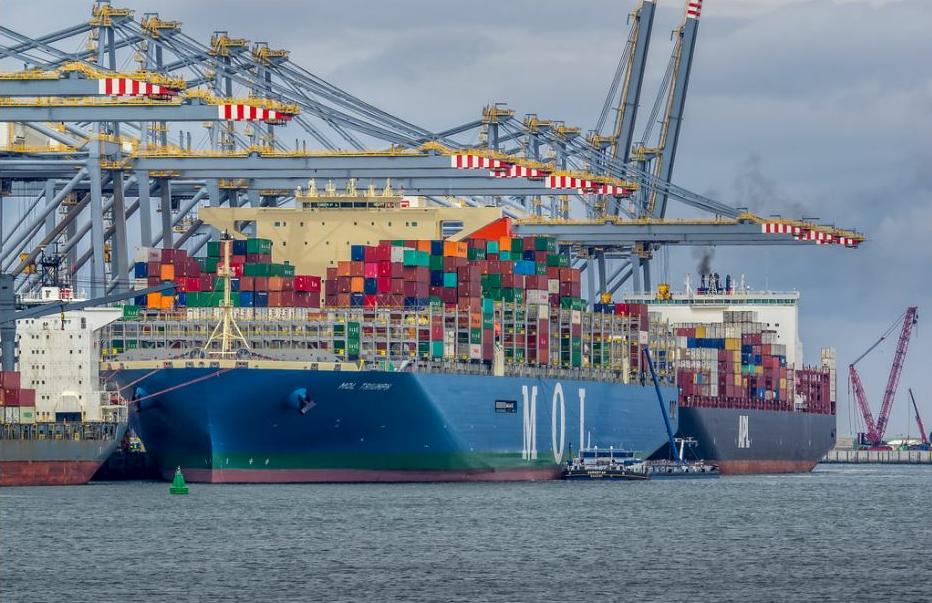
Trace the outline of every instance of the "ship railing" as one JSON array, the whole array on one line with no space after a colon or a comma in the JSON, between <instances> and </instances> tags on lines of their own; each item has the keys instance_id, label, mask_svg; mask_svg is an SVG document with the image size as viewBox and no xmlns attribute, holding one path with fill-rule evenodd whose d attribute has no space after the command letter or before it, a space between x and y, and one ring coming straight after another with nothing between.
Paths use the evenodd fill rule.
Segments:
<instances>
[{"instance_id":1,"label":"ship railing","mask_svg":"<svg viewBox=\"0 0 932 603\"><path fill-rule=\"evenodd\" d=\"M67 440L78 441L83 440L104 441L116 439L121 424L108 422L91 422L81 423L61 422L43 423L6 423L0 424L0 440Z\"/></svg>"}]
</instances>

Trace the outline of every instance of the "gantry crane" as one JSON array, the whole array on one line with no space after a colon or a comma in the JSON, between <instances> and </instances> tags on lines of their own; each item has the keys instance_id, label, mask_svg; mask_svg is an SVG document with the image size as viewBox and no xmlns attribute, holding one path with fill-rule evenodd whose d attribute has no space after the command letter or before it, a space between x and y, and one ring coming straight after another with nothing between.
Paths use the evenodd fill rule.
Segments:
<instances>
[{"instance_id":1,"label":"gantry crane","mask_svg":"<svg viewBox=\"0 0 932 603\"><path fill-rule=\"evenodd\" d=\"M918 310L916 306L910 306L890 327L879 339L849 365L849 382L861 412L866 430L861 439L863 444L873 449L886 448L883 440L900 376L906 356L913 327L918 323ZM881 344L902 322L901 328L893 361L886 385L879 415L875 422L870 406L859 375L855 365Z\"/></svg>"},{"instance_id":2,"label":"gantry crane","mask_svg":"<svg viewBox=\"0 0 932 603\"><path fill-rule=\"evenodd\" d=\"M580 129L555 119L519 118L512 109L493 103L480 119L434 132L383 111L292 62L287 52L216 30L207 43L186 34L179 23L148 13L136 20L131 10L112 7L109 0L95 0L90 20L34 39L0 25L0 57L28 69L0 76L0 115L57 144L44 150L0 143L0 191L15 182L43 187L33 199L21 195L23 218L9 231L0 251L0 270L24 271L44 246L59 242L71 270L91 268L92 295L128 287L129 240L147 245L182 246L194 251L217 234L193 217L199 206L283 206L296 203L291 192L313 178L342 189L352 182L384 188L388 184L436 204L495 205L516 218L532 214L549 223L523 223L519 229L547 231L578 251L579 259L592 265L590 248L614 254L611 259L649 255L653 246L676 244L833 244L855 248L864 236L818 224L750 216L741 210L674 185L670 180L702 0L687 1L685 22L678 31L665 97L663 144L650 168L629 159L656 0L639 0L625 50L595 137L580 136ZM622 206L636 195L671 200L717 218L714 223L663 221L661 212L632 214ZM221 108L244 90L250 95L239 106L275 110L269 103L294 109L284 121L257 113L246 128L235 122L239 114ZM603 256L599 256L600 292L620 286L629 270L607 279ZM201 120L207 128L206 141L192 149L190 124ZM613 108L617 111L611 135L600 135ZM295 132L304 139L286 147L283 134ZM615 211L598 215L591 208L604 201ZM16 288L30 287L37 275L23 275ZM485 148L474 148L480 132L487 133ZM151 223L156 208L161 211L161 228ZM137 70L121 73L117 66L135 63ZM169 130L179 135L178 145L168 145ZM75 52L79 37L88 45ZM322 149L307 152L308 141ZM644 282L650 288L646 264Z\"/></svg>"}]
</instances>

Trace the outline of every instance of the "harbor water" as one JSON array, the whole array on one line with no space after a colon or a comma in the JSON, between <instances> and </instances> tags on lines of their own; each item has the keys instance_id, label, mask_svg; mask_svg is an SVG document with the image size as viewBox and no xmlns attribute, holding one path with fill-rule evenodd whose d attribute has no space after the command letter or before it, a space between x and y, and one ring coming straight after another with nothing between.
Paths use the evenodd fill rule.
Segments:
<instances>
[{"instance_id":1,"label":"harbor water","mask_svg":"<svg viewBox=\"0 0 932 603\"><path fill-rule=\"evenodd\" d=\"M167 482L98 483L79 487L6 488L0 491L0 600L7 601L310 601L771 601L932 600L930 542L927 499L932 483L932 466L821 466L807 475L725 477L715 480L620 483L585 482L311 485L192 485L188 497L169 496Z\"/></svg>"}]
</instances>

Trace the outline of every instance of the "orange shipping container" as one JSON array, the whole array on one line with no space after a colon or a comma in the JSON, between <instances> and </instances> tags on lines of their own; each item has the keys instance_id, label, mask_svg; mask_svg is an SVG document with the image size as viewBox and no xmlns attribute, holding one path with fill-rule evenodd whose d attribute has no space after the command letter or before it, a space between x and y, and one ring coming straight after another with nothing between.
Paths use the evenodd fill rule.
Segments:
<instances>
[{"instance_id":1,"label":"orange shipping container","mask_svg":"<svg viewBox=\"0 0 932 603\"><path fill-rule=\"evenodd\" d=\"M425 251L429 253L431 250L431 240L417 240L416 243L416 249L419 251Z\"/></svg>"},{"instance_id":2,"label":"orange shipping container","mask_svg":"<svg viewBox=\"0 0 932 603\"><path fill-rule=\"evenodd\" d=\"M499 252L503 251L510 252L511 250L511 237L499 237Z\"/></svg>"},{"instance_id":3,"label":"orange shipping container","mask_svg":"<svg viewBox=\"0 0 932 603\"><path fill-rule=\"evenodd\" d=\"M162 280L174 280L175 274L174 265L170 264L161 264L160 267L160 275L159 275Z\"/></svg>"},{"instance_id":4,"label":"orange shipping container","mask_svg":"<svg viewBox=\"0 0 932 603\"><path fill-rule=\"evenodd\" d=\"M162 294L157 292L147 294L147 307L157 309L161 307L161 302Z\"/></svg>"},{"instance_id":5,"label":"orange shipping container","mask_svg":"<svg viewBox=\"0 0 932 603\"><path fill-rule=\"evenodd\" d=\"M269 291L279 292L283 290L284 286L284 281L283 277L268 277L268 285Z\"/></svg>"},{"instance_id":6,"label":"orange shipping container","mask_svg":"<svg viewBox=\"0 0 932 603\"><path fill-rule=\"evenodd\" d=\"M161 309L169 310L173 308L174 302L174 296L163 295L161 298Z\"/></svg>"},{"instance_id":7,"label":"orange shipping container","mask_svg":"<svg viewBox=\"0 0 932 603\"><path fill-rule=\"evenodd\" d=\"M351 270L351 261L339 261L337 267L337 276L350 276Z\"/></svg>"},{"instance_id":8,"label":"orange shipping container","mask_svg":"<svg viewBox=\"0 0 932 603\"><path fill-rule=\"evenodd\" d=\"M364 290L364 283L365 279L362 277L352 277L350 283L350 289L352 293L362 293Z\"/></svg>"}]
</instances>

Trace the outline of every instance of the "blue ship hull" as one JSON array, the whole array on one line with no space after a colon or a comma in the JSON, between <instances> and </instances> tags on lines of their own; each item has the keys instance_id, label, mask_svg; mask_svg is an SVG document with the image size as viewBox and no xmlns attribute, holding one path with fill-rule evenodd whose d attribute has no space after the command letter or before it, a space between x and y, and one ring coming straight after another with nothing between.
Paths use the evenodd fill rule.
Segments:
<instances>
[{"instance_id":1,"label":"blue ship hull","mask_svg":"<svg viewBox=\"0 0 932 603\"><path fill-rule=\"evenodd\" d=\"M593 446L624 448L646 457L664 444L667 436L654 387L582 380L438 373L307 370L251 367L222 370L211 368L118 369L115 380L132 394L131 423L167 479L179 465L189 480L213 482L439 481L552 479L559 476L564 462L578 449L581 437ZM660 388L676 428L676 387Z\"/></svg>"}]
</instances>

